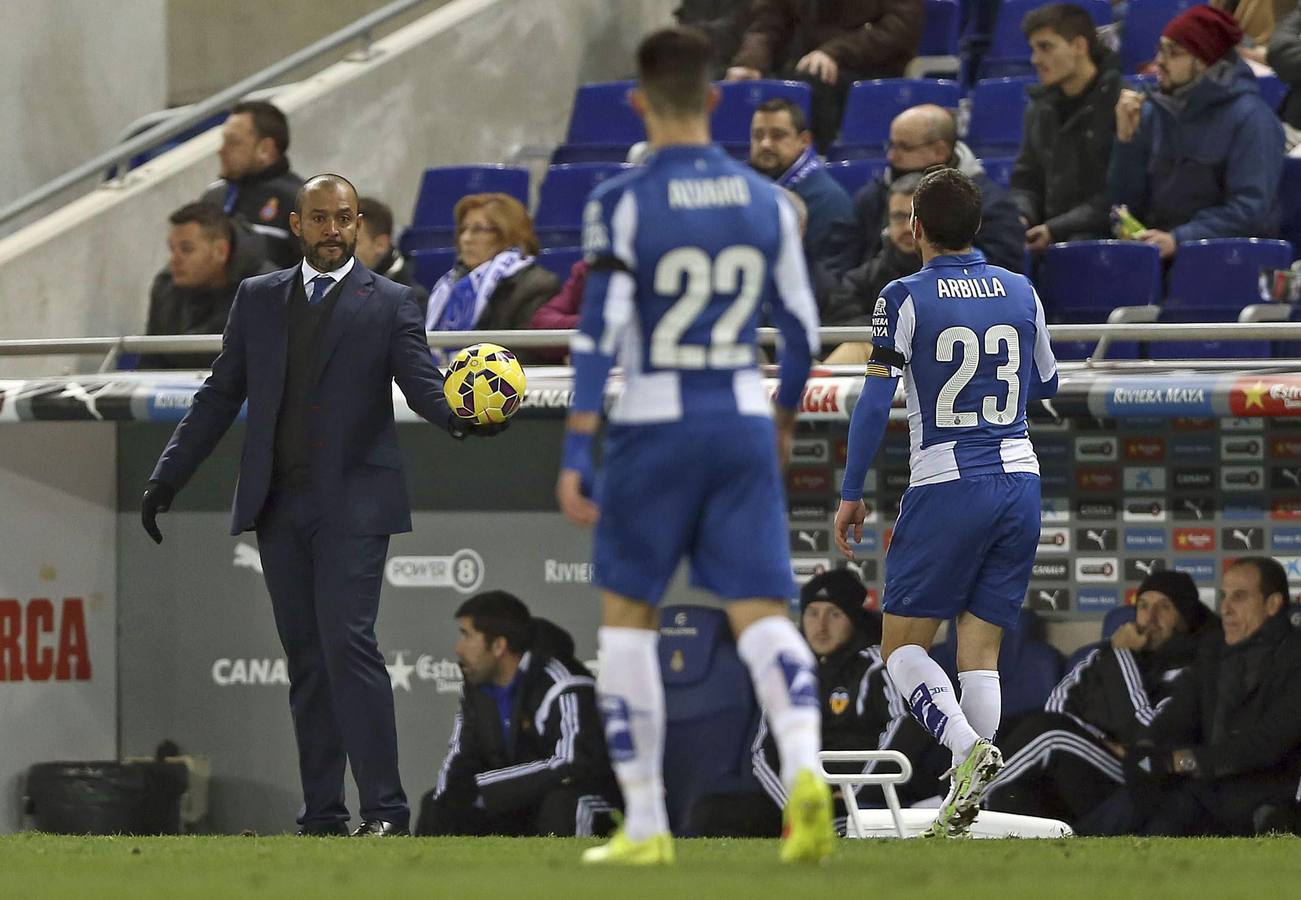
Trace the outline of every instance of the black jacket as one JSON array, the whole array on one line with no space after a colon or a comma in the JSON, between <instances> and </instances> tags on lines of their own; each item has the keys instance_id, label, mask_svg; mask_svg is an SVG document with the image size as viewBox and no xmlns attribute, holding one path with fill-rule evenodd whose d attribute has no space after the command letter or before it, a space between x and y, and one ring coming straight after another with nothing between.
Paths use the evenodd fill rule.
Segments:
<instances>
[{"instance_id":1,"label":"black jacket","mask_svg":"<svg viewBox=\"0 0 1301 900\"><path fill-rule=\"evenodd\" d=\"M223 334L237 289L245 278L274 271L274 267L265 260L265 243L259 235L237 220L235 224L231 257L227 265L228 279L224 287L213 289L180 288L174 282L168 266L156 275L151 287L146 329L147 335L218 335ZM141 357L139 365L141 369L209 369L216 357L214 353L206 355L182 354L146 354Z\"/></svg>"},{"instance_id":2,"label":"black jacket","mask_svg":"<svg viewBox=\"0 0 1301 900\"><path fill-rule=\"evenodd\" d=\"M1136 653L1107 646L1093 650L1067 674L1050 695L1044 711L1067 716L1100 740L1126 745L1132 744L1146 731L1159 711L1168 703L1177 684L1190 678L1202 638L1178 633L1157 651Z\"/></svg>"},{"instance_id":3,"label":"black jacket","mask_svg":"<svg viewBox=\"0 0 1301 900\"><path fill-rule=\"evenodd\" d=\"M1148 736L1160 749L1191 749L1197 762L1195 777L1216 780L1242 776L1295 783L1301 772L1301 633L1292 628L1286 615L1277 615L1266 621L1252 638L1230 647L1221 641L1205 645L1192 678L1182 679L1169 704L1153 720Z\"/></svg>"},{"instance_id":4,"label":"black jacket","mask_svg":"<svg viewBox=\"0 0 1301 900\"><path fill-rule=\"evenodd\" d=\"M871 637L860 635L838 650L818 660L818 675L821 699L822 748L826 750L858 750L891 749L901 751L914 765L914 777L896 790L905 805L934 795L940 791L935 778L947 765L947 753L936 751L940 746L912 716L905 700L889 679L879 645L870 643ZM765 720L761 723L752 750L753 771L764 790L780 808L785 806L786 794L779 776L778 752ZM845 764L843 771L862 771L862 764Z\"/></svg>"},{"instance_id":5,"label":"black jacket","mask_svg":"<svg viewBox=\"0 0 1301 900\"><path fill-rule=\"evenodd\" d=\"M872 259L847 273L830 291L821 315L822 324L833 326L869 326L876 301L885 286L892 281L918 272L922 266L919 254L902 252L887 236L882 242L880 249Z\"/></svg>"},{"instance_id":6,"label":"black jacket","mask_svg":"<svg viewBox=\"0 0 1301 900\"><path fill-rule=\"evenodd\" d=\"M989 263L1020 274L1024 264L1024 228L1020 223L1018 211L1007 192L986 174L980 162L966 145L958 142L950 163L975 181L982 194L982 221L974 242L975 248L981 250ZM823 262L826 271L837 278L873 259L881 247L883 230L887 224L890 185L893 177L888 169L859 190L854 198L855 220L847 224L837 222L828 241L829 251Z\"/></svg>"},{"instance_id":7,"label":"black jacket","mask_svg":"<svg viewBox=\"0 0 1301 900\"><path fill-rule=\"evenodd\" d=\"M414 264L394 248L371 270L376 274L381 275L401 285L411 288L423 317L426 313L427 309L429 294L425 288L414 281Z\"/></svg>"},{"instance_id":8,"label":"black jacket","mask_svg":"<svg viewBox=\"0 0 1301 900\"><path fill-rule=\"evenodd\" d=\"M1047 224L1054 242L1108 238L1110 232L1107 170L1115 134L1115 108L1122 85L1120 73L1111 68L1102 68L1067 116L1062 109L1073 105L1058 87L1033 87L1028 91L1031 99L1025 111L1021 148L1010 177L1010 192L1021 216L1031 225Z\"/></svg>"},{"instance_id":9,"label":"black jacket","mask_svg":"<svg viewBox=\"0 0 1301 900\"><path fill-rule=\"evenodd\" d=\"M489 818L532 807L550 790L562 784L571 786L582 795L598 795L616 806L619 794L607 753L595 695L595 679L573 655L573 640L567 632L544 619L535 619L536 631L530 651L525 655L513 701L509 740L504 739L496 701L482 689L466 685L434 795L470 804L480 800Z\"/></svg>"},{"instance_id":10,"label":"black jacket","mask_svg":"<svg viewBox=\"0 0 1301 900\"><path fill-rule=\"evenodd\" d=\"M222 179L211 185L200 200L222 207L228 214L241 218L265 239L268 259L273 263L273 269L286 268L297 264L302 258L300 246L290 230L289 215L294 209L298 190L305 181L291 170L288 157L282 157L279 161L259 172L233 182Z\"/></svg>"}]
</instances>

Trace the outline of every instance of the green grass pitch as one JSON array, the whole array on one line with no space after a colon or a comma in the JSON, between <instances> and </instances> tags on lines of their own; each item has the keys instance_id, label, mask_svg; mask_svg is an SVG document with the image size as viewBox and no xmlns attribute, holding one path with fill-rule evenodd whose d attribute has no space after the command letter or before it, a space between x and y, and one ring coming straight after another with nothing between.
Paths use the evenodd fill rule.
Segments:
<instances>
[{"instance_id":1,"label":"green grass pitch","mask_svg":"<svg viewBox=\"0 0 1301 900\"><path fill-rule=\"evenodd\" d=\"M28 833L0 838L0 898L101 900L157 898L266 898L304 900L327 897L368 898L500 898L504 900L664 898L679 900L794 898L886 900L919 896L940 900L1110 898L1255 898L1274 900L1301 895L1301 842L1294 838L1242 839L1078 839L1047 841L840 841L834 858L823 867L789 867L778 864L776 841L678 840L678 865L662 869L590 869L577 864L578 851L592 842L563 839L307 839L288 837L68 837Z\"/></svg>"}]
</instances>

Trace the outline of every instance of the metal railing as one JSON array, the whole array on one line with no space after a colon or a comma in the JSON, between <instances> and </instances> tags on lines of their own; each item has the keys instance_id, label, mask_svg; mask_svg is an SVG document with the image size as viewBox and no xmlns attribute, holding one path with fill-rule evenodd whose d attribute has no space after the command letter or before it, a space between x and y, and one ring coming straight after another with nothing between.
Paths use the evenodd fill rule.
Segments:
<instances>
[{"instance_id":1,"label":"metal railing","mask_svg":"<svg viewBox=\"0 0 1301 900\"><path fill-rule=\"evenodd\" d=\"M1301 340L1301 322L1241 322L1237 323L1066 324L1048 325L1051 338L1058 341L1098 341L1100 350L1113 341L1168 342L1172 341ZM0 357L105 354L99 372L111 371L122 353L214 354L221 350L222 335L132 336L0 340ZM567 347L574 330L534 330L428 332L427 337L430 347L457 348L480 342L492 342L515 349L529 349ZM872 340L871 327L822 327L818 333L823 346ZM1196 362L1199 367L1241 367L1251 361L1236 359L1219 362L1212 360L1166 360L1156 364L1166 368ZM759 328L758 343L772 347L780 341L780 331L772 328ZM1086 369L1105 361L1103 356L1096 355L1079 366ZM1127 363L1144 367L1153 365L1152 361L1140 360ZM1259 362L1275 364L1282 360L1266 359Z\"/></svg>"},{"instance_id":2,"label":"metal railing","mask_svg":"<svg viewBox=\"0 0 1301 900\"><path fill-rule=\"evenodd\" d=\"M395 0L383 7L358 19L349 25L291 54L283 59L200 102L187 107L175 115L69 171L0 209L0 226L66 190L113 167L124 173L131 158L183 132L207 118L232 106L253 91L265 87L285 74L353 41L361 40L364 53L368 56L373 29L429 0Z\"/></svg>"}]
</instances>

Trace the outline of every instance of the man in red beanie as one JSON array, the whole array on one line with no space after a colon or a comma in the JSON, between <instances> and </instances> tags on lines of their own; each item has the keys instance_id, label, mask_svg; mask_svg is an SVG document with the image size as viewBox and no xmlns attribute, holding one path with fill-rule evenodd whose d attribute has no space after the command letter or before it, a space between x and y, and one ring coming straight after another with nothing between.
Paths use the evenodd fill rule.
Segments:
<instances>
[{"instance_id":1,"label":"man in red beanie","mask_svg":"<svg viewBox=\"0 0 1301 900\"><path fill-rule=\"evenodd\" d=\"M1283 156L1283 133L1279 121L1261 96L1254 75L1234 49L1243 34L1231 15L1210 6L1193 6L1171 20L1163 31L1156 52L1159 88L1145 93L1123 89L1116 107L1117 140L1113 147L1108 180L1113 202L1123 204L1148 228L1137 238L1158 248L1163 259L1170 259L1183 241L1229 237L1273 237L1278 225L1277 196Z\"/></svg>"}]
</instances>

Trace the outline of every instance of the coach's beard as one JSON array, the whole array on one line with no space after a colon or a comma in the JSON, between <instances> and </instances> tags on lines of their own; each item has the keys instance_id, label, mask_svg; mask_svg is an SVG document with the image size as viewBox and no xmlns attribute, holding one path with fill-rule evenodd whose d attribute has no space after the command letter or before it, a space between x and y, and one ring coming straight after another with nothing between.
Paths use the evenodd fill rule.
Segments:
<instances>
[{"instance_id":1,"label":"coach's beard","mask_svg":"<svg viewBox=\"0 0 1301 900\"><path fill-rule=\"evenodd\" d=\"M301 236L299 242L305 259L316 271L324 273L334 271L345 265L353 257L355 250L355 239L351 244L343 241L323 241L310 246ZM337 248L341 250L337 257L326 257L320 251L328 248Z\"/></svg>"}]
</instances>

